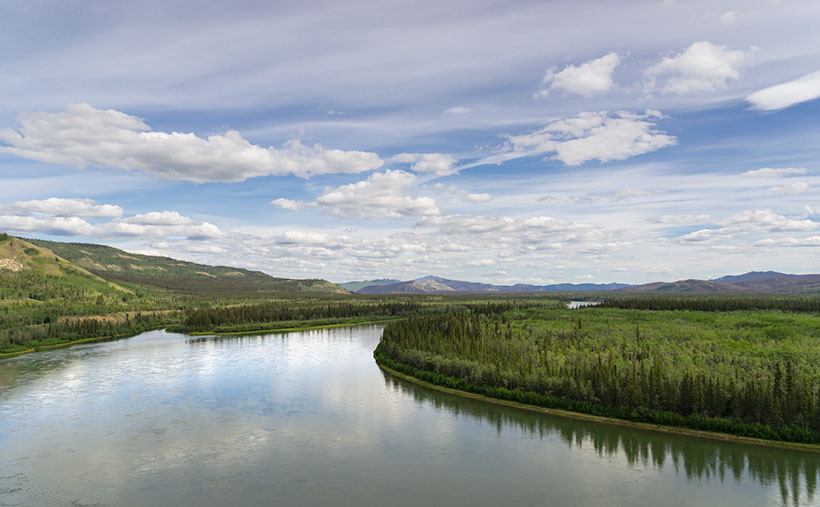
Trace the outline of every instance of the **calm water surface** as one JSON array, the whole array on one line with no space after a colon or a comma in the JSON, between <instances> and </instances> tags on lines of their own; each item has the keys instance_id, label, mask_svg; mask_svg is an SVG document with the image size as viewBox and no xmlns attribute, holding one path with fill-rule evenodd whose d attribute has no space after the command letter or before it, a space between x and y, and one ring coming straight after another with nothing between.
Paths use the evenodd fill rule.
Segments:
<instances>
[{"instance_id":1,"label":"calm water surface","mask_svg":"<svg viewBox=\"0 0 820 507\"><path fill-rule=\"evenodd\" d=\"M698 439L540 415L451 396L398 380L381 372L371 358L382 328L368 326L241 338L199 339L158 331L121 341L79 346L0 361L0 505L63 506L386 505L682 505L705 506L819 505L816 489L820 455Z\"/></svg>"}]
</instances>

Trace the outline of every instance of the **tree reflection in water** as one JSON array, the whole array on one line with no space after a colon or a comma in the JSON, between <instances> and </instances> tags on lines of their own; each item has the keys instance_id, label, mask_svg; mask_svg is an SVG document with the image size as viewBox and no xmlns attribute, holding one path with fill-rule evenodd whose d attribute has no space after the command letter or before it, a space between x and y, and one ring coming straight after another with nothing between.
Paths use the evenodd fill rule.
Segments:
<instances>
[{"instance_id":1,"label":"tree reflection in water","mask_svg":"<svg viewBox=\"0 0 820 507\"><path fill-rule=\"evenodd\" d=\"M778 484L783 506L814 504L818 473L820 469L820 455L815 453L761 446L643 430L621 426L547 415L483 402L446 393L415 384L382 372L387 386L411 396L417 404L429 404L440 410L445 410L456 416L468 416L493 424L499 435L506 429L523 431L542 439L557 436L570 448L593 447L599 457L624 457L630 467L654 467L660 470L671 465L678 474L684 473L688 480L733 480L739 483L745 475L754 481L768 487Z\"/></svg>"}]
</instances>

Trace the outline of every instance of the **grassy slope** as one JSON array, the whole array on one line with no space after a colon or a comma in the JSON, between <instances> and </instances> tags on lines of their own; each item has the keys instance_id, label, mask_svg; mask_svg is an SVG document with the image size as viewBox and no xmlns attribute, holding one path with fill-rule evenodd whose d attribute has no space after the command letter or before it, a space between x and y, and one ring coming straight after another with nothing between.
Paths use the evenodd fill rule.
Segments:
<instances>
[{"instance_id":1,"label":"grassy slope","mask_svg":"<svg viewBox=\"0 0 820 507\"><path fill-rule=\"evenodd\" d=\"M41 240L32 240L36 244L50 249L59 255L101 277L116 282L132 283L200 296L222 296L241 295L245 298L275 293L311 292L322 293L347 293L344 289L324 280L301 280L272 277L262 272L224 266L210 266L163 257L134 254L104 245L53 242Z\"/></svg>"},{"instance_id":2,"label":"grassy slope","mask_svg":"<svg viewBox=\"0 0 820 507\"><path fill-rule=\"evenodd\" d=\"M121 300L133 295L133 291L103 279L57 255L50 249L13 237L0 241L0 293L5 304L11 303L44 302L59 299L69 299L73 302L104 300Z\"/></svg>"}]
</instances>

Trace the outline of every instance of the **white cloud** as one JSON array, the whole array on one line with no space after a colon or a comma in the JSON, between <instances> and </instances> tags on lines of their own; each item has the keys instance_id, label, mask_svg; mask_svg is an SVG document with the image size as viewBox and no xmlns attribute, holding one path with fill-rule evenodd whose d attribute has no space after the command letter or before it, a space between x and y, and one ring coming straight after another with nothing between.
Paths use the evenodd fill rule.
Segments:
<instances>
[{"instance_id":1,"label":"white cloud","mask_svg":"<svg viewBox=\"0 0 820 507\"><path fill-rule=\"evenodd\" d=\"M793 80L763 89L749 95L746 100L750 103L754 109L770 111L783 109L801 103L817 99L820 95L820 70Z\"/></svg>"},{"instance_id":2,"label":"white cloud","mask_svg":"<svg viewBox=\"0 0 820 507\"><path fill-rule=\"evenodd\" d=\"M601 57L587 61L577 66L569 65L560 71L556 73L554 67L549 68L542 80L544 88L535 95L546 97L552 90L561 90L568 93L573 93L588 97L601 94L610 90L614 85L612 77L614 70L621 62L620 56L613 51Z\"/></svg>"},{"instance_id":3,"label":"white cloud","mask_svg":"<svg viewBox=\"0 0 820 507\"><path fill-rule=\"evenodd\" d=\"M805 192L809 189L809 185L804 182L795 182L786 185L774 186L769 188L769 190L776 193L787 194L792 194Z\"/></svg>"},{"instance_id":4,"label":"white cloud","mask_svg":"<svg viewBox=\"0 0 820 507\"><path fill-rule=\"evenodd\" d=\"M707 214L681 214L677 215L662 215L657 221L658 223L680 225L693 225L710 223L714 222L712 216Z\"/></svg>"},{"instance_id":5,"label":"white cloud","mask_svg":"<svg viewBox=\"0 0 820 507\"><path fill-rule=\"evenodd\" d=\"M0 205L0 214L16 215L21 216L37 214L43 214L64 217L103 218L113 218L121 216L123 212L119 206L106 204L98 205L91 199L80 199L51 198L43 200L22 201Z\"/></svg>"},{"instance_id":6,"label":"white cloud","mask_svg":"<svg viewBox=\"0 0 820 507\"><path fill-rule=\"evenodd\" d=\"M656 128L655 122L662 117L661 112L649 110L642 114L620 112L613 114L605 112L586 112L574 117L552 121L539 130L526 134L508 136L508 144L505 151L499 155L485 159L483 163L496 163L515 158L554 152L554 157L567 165L574 166L592 160L603 162L625 159L676 144L676 138L668 135Z\"/></svg>"},{"instance_id":7,"label":"white cloud","mask_svg":"<svg viewBox=\"0 0 820 507\"><path fill-rule=\"evenodd\" d=\"M708 242L719 239L727 239L739 235L755 232L777 233L786 232L797 232L818 229L820 223L801 218L792 218L778 214L768 209L761 210L746 210L727 219L714 222L715 228L703 229L677 237L676 241L684 243L697 243Z\"/></svg>"},{"instance_id":8,"label":"white cloud","mask_svg":"<svg viewBox=\"0 0 820 507\"><path fill-rule=\"evenodd\" d=\"M581 224L546 216L538 216L526 218L516 218L512 217L469 215L427 216L418 221L417 226L423 228L435 228L438 234L458 238L460 243L467 245L491 241L496 249L510 248L533 249L539 247L554 249L561 249L567 244L585 244L588 248L609 240L609 232L603 228L588 224Z\"/></svg>"},{"instance_id":9,"label":"white cloud","mask_svg":"<svg viewBox=\"0 0 820 507\"><path fill-rule=\"evenodd\" d=\"M12 232L25 233L39 232L47 234L66 236L90 235L95 232L95 227L83 219L76 217L68 217L18 216L12 216L4 215L0 217L0 230Z\"/></svg>"},{"instance_id":10,"label":"white cloud","mask_svg":"<svg viewBox=\"0 0 820 507\"><path fill-rule=\"evenodd\" d=\"M37 232L54 235L69 236L84 236L104 238L130 237L149 238L183 238L191 240L202 240L222 237L224 233L214 224L198 221L174 211L151 212L124 218L120 217L122 211L118 206L108 205L90 205L94 201L77 199L56 199L38 202L45 203L51 201L52 205L49 212L56 216L25 216L18 214L4 214L18 211L17 207L10 208L0 207L0 230L27 233ZM82 218L113 218L107 222L91 223ZM60 201L77 201L81 204L90 204L84 208L76 202L60 203ZM76 216L69 216L72 205L76 211ZM46 208L42 204L39 209ZM114 215L114 210L120 211ZM102 214L101 210L109 214Z\"/></svg>"},{"instance_id":11,"label":"white cloud","mask_svg":"<svg viewBox=\"0 0 820 507\"><path fill-rule=\"evenodd\" d=\"M467 114L471 112L471 109L467 107L461 106L457 106L449 108L443 112L446 114L451 115L462 115Z\"/></svg>"},{"instance_id":12,"label":"white cloud","mask_svg":"<svg viewBox=\"0 0 820 507\"><path fill-rule=\"evenodd\" d=\"M486 203L493 199L492 195L488 193L471 193L464 197L465 201L475 204L481 204Z\"/></svg>"},{"instance_id":13,"label":"white cloud","mask_svg":"<svg viewBox=\"0 0 820 507\"><path fill-rule=\"evenodd\" d=\"M767 167L759 169L746 171L740 175L750 177L775 178L784 176L803 175L808 173L807 169L803 168L772 168Z\"/></svg>"},{"instance_id":14,"label":"white cloud","mask_svg":"<svg viewBox=\"0 0 820 507\"><path fill-rule=\"evenodd\" d=\"M274 200L269 203L272 205L279 208L292 211L297 211L305 207L308 204L303 202L284 198L279 198Z\"/></svg>"},{"instance_id":15,"label":"white cloud","mask_svg":"<svg viewBox=\"0 0 820 507\"><path fill-rule=\"evenodd\" d=\"M423 216L441 214L433 198L413 196L407 189L418 182L416 175L400 170L388 170L383 172L373 174L365 180L333 188L326 188L323 194L313 202L294 201L286 199L276 199L270 203L280 208L296 210L306 206L314 207L337 216L347 218L381 219L386 218L399 218L407 216Z\"/></svg>"},{"instance_id":16,"label":"white cloud","mask_svg":"<svg viewBox=\"0 0 820 507\"><path fill-rule=\"evenodd\" d=\"M722 24L727 25L733 24L737 21L738 11L730 10L732 11L727 11L722 14L719 19Z\"/></svg>"},{"instance_id":17,"label":"white cloud","mask_svg":"<svg viewBox=\"0 0 820 507\"><path fill-rule=\"evenodd\" d=\"M245 140L238 131L229 131L222 135L211 135L204 139L192 133L152 131L142 119L114 110L99 110L87 104L72 104L62 113L20 113L19 118L21 127L19 132L8 128L0 130L0 152L40 161L65 165L81 169L89 166L137 170L168 180L179 180L195 182L239 181L258 176L292 174L305 178L318 174L363 172L379 168L384 163L375 153L329 149L319 145L307 146L296 140L291 140L281 149L257 146Z\"/></svg>"},{"instance_id":18,"label":"white cloud","mask_svg":"<svg viewBox=\"0 0 820 507\"><path fill-rule=\"evenodd\" d=\"M798 238L791 237L774 239L775 238L769 238L758 241L753 246L766 247L820 247L820 236L810 236L812 237Z\"/></svg>"},{"instance_id":19,"label":"white cloud","mask_svg":"<svg viewBox=\"0 0 820 507\"><path fill-rule=\"evenodd\" d=\"M410 170L423 173L430 173L439 176L443 176L455 174L459 171L454 167L457 160L450 155L439 153L404 153L393 156L389 159L389 163L410 164Z\"/></svg>"},{"instance_id":20,"label":"white cloud","mask_svg":"<svg viewBox=\"0 0 820 507\"><path fill-rule=\"evenodd\" d=\"M723 88L728 80L737 80L740 76L740 67L749 56L756 52L756 48L752 48L747 52L734 50L730 50L725 46L719 46L707 41L693 43L682 52L670 57L665 57L659 62L646 70L645 74L649 80L648 88L653 89L658 86L663 93L671 93L684 94L695 92L707 92ZM661 80L660 87L657 80Z\"/></svg>"}]
</instances>

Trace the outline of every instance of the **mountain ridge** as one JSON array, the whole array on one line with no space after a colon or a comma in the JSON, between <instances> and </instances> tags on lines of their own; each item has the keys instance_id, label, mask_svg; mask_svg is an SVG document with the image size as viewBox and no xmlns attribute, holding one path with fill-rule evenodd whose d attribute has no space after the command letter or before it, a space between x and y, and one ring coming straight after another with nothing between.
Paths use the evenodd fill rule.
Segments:
<instances>
[{"instance_id":1,"label":"mountain ridge","mask_svg":"<svg viewBox=\"0 0 820 507\"><path fill-rule=\"evenodd\" d=\"M591 283L561 283L545 285L518 284L510 285L500 285L447 279L430 275L412 280L389 284L384 283L365 286L354 292L361 294L425 294L551 292L604 292L637 293L702 294L761 293L790 294L811 294L820 293L820 274L791 274L772 271L753 271L739 275L728 275L710 280L686 279L669 282L661 281L635 285L616 283L599 284Z\"/></svg>"},{"instance_id":2,"label":"mountain ridge","mask_svg":"<svg viewBox=\"0 0 820 507\"><path fill-rule=\"evenodd\" d=\"M130 253L111 246L88 243L69 243L35 239L27 241L40 247L46 248L75 265L105 280L120 284L135 284L191 294L258 294L290 292L303 293L315 292L344 294L349 292L327 280L278 278L262 272L229 266L212 266L165 257Z\"/></svg>"}]
</instances>

